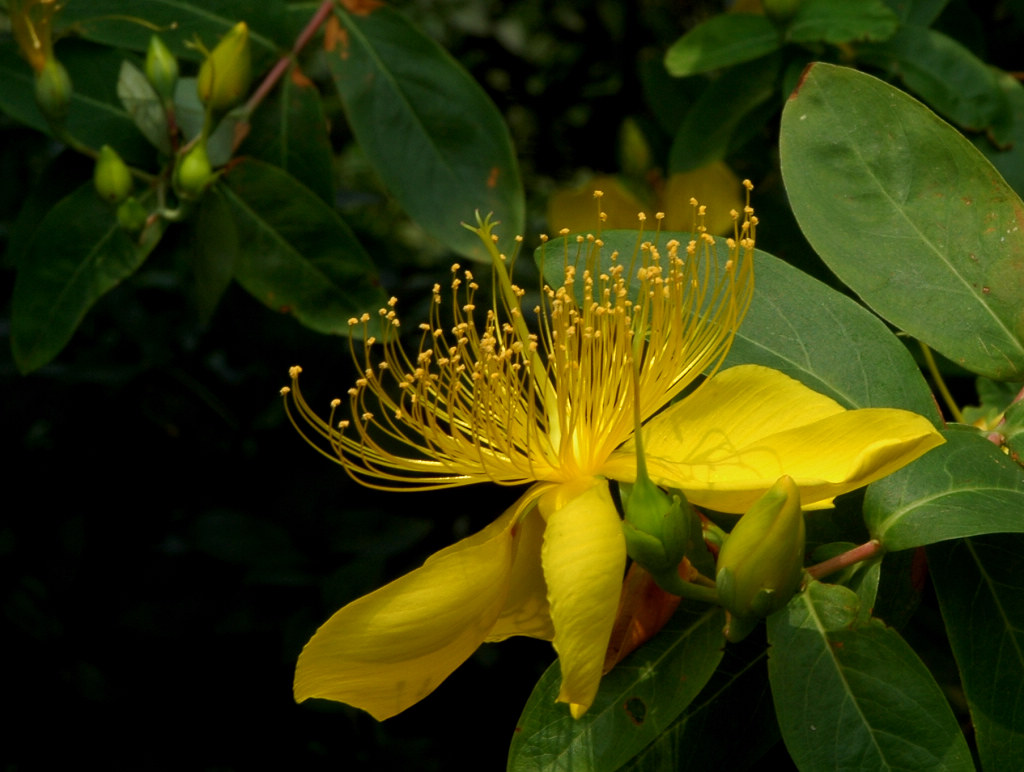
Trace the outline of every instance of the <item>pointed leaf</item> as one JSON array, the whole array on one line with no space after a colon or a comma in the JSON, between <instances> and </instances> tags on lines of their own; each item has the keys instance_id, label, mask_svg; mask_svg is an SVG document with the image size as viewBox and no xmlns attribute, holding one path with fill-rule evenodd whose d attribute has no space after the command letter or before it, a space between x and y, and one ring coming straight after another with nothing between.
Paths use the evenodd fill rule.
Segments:
<instances>
[{"instance_id":1,"label":"pointed leaf","mask_svg":"<svg viewBox=\"0 0 1024 772\"><path fill-rule=\"evenodd\" d=\"M480 86L447 53L396 10L381 4L359 15L338 9L338 23L328 22L327 61L343 102L348 122L359 143L391 193L418 224L451 249L474 258L487 259L478 238L460 224L472 220L474 211L493 212L507 238L523 233L525 218L524 194L509 132L500 114Z\"/></svg>"},{"instance_id":2,"label":"pointed leaf","mask_svg":"<svg viewBox=\"0 0 1024 772\"><path fill-rule=\"evenodd\" d=\"M785 609L768 618L769 652L768 669L776 711L786 746L798 767L806 772L817 770L974 770L969 749L942 691L922 662L898 633L862 613L857 596L846 588L812 581L806 591L794 597Z\"/></svg>"},{"instance_id":3,"label":"pointed leaf","mask_svg":"<svg viewBox=\"0 0 1024 772\"><path fill-rule=\"evenodd\" d=\"M792 208L805 235L830 268L879 314L968 369L998 379L1024 379L1024 231L1024 204L992 167L959 133L909 96L872 77L852 70L820 63L811 66L784 109L780 144L783 173Z\"/></svg>"},{"instance_id":4,"label":"pointed leaf","mask_svg":"<svg viewBox=\"0 0 1024 772\"><path fill-rule=\"evenodd\" d=\"M162 153L169 155L171 151L166 114L159 96L142 71L134 64L126 60L122 62L117 85L117 92L121 102L132 117L139 131Z\"/></svg>"},{"instance_id":5,"label":"pointed leaf","mask_svg":"<svg viewBox=\"0 0 1024 772\"><path fill-rule=\"evenodd\" d=\"M695 27L673 43L665 55L665 66L670 74L677 77L683 77L751 61L778 50L781 46L781 35L773 22L763 15L737 13L714 16Z\"/></svg>"},{"instance_id":6,"label":"pointed leaf","mask_svg":"<svg viewBox=\"0 0 1024 772\"><path fill-rule=\"evenodd\" d=\"M787 27L785 36L789 41L811 43L822 41L833 44L874 40L884 40L894 34L898 27L898 18L883 0L803 0L796 14Z\"/></svg>"},{"instance_id":7,"label":"pointed leaf","mask_svg":"<svg viewBox=\"0 0 1024 772\"><path fill-rule=\"evenodd\" d=\"M1024 537L999 535L960 540L927 548L932 577L972 717L979 754L985 771L1016 769L1024 755Z\"/></svg>"},{"instance_id":8,"label":"pointed leaf","mask_svg":"<svg viewBox=\"0 0 1024 772\"><path fill-rule=\"evenodd\" d=\"M864 504L865 521L873 538L877 539L889 550L901 550L968 536L1001 532L1024 532L1024 469L978 432L968 427L955 427L942 432L947 441L910 465L868 486Z\"/></svg>"},{"instance_id":9,"label":"pointed leaf","mask_svg":"<svg viewBox=\"0 0 1024 772\"><path fill-rule=\"evenodd\" d=\"M62 200L42 219L20 264L12 298L11 336L15 361L20 371L26 374L49 362L67 344L86 313L97 300L138 269L158 242L162 232L162 221L148 227L141 244L118 226L114 210L97 196L91 183L87 183Z\"/></svg>"},{"instance_id":10,"label":"pointed leaf","mask_svg":"<svg viewBox=\"0 0 1024 772\"><path fill-rule=\"evenodd\" d=\"M720 609L712 608L699 613L681 609L652 640L605 675L594 703L585 715L574 721L565 705L556 703L560 682L560 670L557 661L542 676L524 709L513 737L508 764L509 771L542 769L546 771L585 769L595 772L616 770L638 753L664 730L695 698L714 672L722 656L724 616Z\"/></svg>"},{"instance_id":11,"label":"pointed leaf","mask_svg":"<svg viewBox=\"0 0 1024 772\"><path fill-rule=\"evenodd\" d=\"M277 167L255 160L245 160L231 167L224 177L224 195L237 227L240 248L235 264L235 277L248 292L272 309L294 314L301 323L319 332L348 334L348 320L365 312L375 313L386 299L378 284L372 260L341 218L314 193Z\"/></svg>"},{"instance_id":12,"label":"pointed leaf","mask_svg":"<svg viewBox=\"0 0 1024 772\"><path fill-rule=\"evenodd\" d=\"M222 295L229 285L234 275L239 252L239 236L236 222L222 186L214 186L201 200L196 214L193 232L194 246L192 258L197 309L200 320L205 324L210 320Z\"/></svg>"}]
</instances>

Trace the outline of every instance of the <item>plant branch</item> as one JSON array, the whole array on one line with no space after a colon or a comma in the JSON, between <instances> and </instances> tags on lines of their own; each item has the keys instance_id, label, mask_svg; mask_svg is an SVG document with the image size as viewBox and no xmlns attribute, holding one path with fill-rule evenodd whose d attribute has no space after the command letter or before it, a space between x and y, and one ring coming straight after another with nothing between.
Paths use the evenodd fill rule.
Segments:
<instances>
[{"instance_id":1,"label":"plant branch","mask_svg":"<svg viewBox=\"0 0 1024 772\"><path fill-rule=\"evenodd\" d=\"M865 543L807 569L807 573L817 580L822 578L854 564L871 558L882 553L883 549L881 543L873 539Z\"/></svg>"}]
</instances>

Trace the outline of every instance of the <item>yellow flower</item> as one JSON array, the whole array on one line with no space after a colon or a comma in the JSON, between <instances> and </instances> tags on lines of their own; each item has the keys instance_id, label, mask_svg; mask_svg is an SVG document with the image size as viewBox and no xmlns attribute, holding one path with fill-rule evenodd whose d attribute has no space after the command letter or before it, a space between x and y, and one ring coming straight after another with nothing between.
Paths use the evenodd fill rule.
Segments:
<instances>
[{"instance_id":1,"label":"yellow flower","mask_svg":"<svg viewBox=\"0 0 1024 772\"><path fill-rule=\"evenodd\" d=\"M362 374L348 393L348 418L337 420L342 400L334 400L327 421L310 409L298 389L299 367L292 368L292 387L282 390L314 432L309 439L360 483L387 490L428 489L490 481L505 485L531 484L515 504L486 529L430 557L423 566L338 611L313 636L298 659L295 699L328 698L360 707L380 719L395 715L427 695L482 643L521 634L553 641L563 675L558 699L579 718L595 698L615 618L626 561L625 539L608 481L634 481L637 461L630 444L640 416L651 479L683 490L692 502L725 512L742 512L786 473L799 485L804 505L821 504L894 470L942 441L926 419L897 409L849 411L776 371L747 365L724 371L666 410L661 410L703 373L717 370L747 309L752 290L756 219L749 204L737 219L726 262L720 265L713 238L703 229L703 213L694 200L696 237L686 246L670 241L660 249L638 234L636 251L599 270L600 237L564 239L566 268L563 286L544 289L540 306L526 310L487 221L478 230L492 254L495 300L482 322L474 322L477 286L471 273L454 265L450 296L454 323L442 323L442 288L436 284L430 324L423 324L419 354L411 359L400 349L394 298L380 313L384 328L382 358L372 337L352 353ZM536 333L526 325L529 310L537 317ZM368 314L352 324L370 325Z\"/></svg>"}]
</instances>

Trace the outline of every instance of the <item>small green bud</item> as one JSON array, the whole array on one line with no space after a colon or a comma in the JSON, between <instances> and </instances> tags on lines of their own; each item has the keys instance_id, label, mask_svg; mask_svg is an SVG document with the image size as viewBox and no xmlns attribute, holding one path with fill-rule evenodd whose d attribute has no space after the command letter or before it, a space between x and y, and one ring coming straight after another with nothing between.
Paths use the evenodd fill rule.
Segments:
<instances>
[{"instance_id":1,"label":"small green bud","mask_svg":"<svg viewBox=\"0 0 1024 772\"><path fill-rule=\"evenodd\" d=\"M65 67L54 57L47 59L41 70L36 73L35 80L35 96L37 104L45 117L54 122L61 122L66 118L73 89L72 83Z\"/></svg>"},{"instance_id":2,"label":"small green bud","mask_svg":"<svg viewBox=\"0 0 1024 772\"><path fill-rule=\"evenodd\" d=\"M94 170L94 187L102 199L114 204L119 203L129 196L133 188L133 183L129 169L115 150L108 145L102 145Z\"/></svg>"},{"instance_id":3,"label":"small green bud","mask_svg":"<svg viewBox=\"0 0 1024 772\"><path fill-rule=\"evenodd\" d=\"M124 230L133 233L141 230L145 225L149 214L140 202L133 196L130 196L118 206L116 214L119 226Z\"/></svg>"},{"instance_id":4,"label":"small green bud","mask_svg":"<svg viewBox=\"0 0 1024 772\"><path fill-rule=\"evenodd\" d=\"M197 88L200 101L206 106L216 112L226 111L240 101L248 90L251 79L251 57L247 24L240 22L224 36L220 42L207 57L200 69L197 81Z\"/></svg>"},{"instance_id":5,"label":"small green bud","mask_svg":"<svg viewBox=\"0 0 1024 772\"><path fill-rule=\"evenodd\" d=\"M174 90L179 74L179 69L177 61L173 54L158 36L152 35L150 41L145 62L145 73L150 83L161 97L165 100L173 99Z\"/></svg>"},{"instance_id":6,"label":"small green bud","mask_svg":"<svg viewBox=\"0 0 1024 772\"><path fill-rule=\"evenodd\" d=\"M626 485L621 486L624 513L623 530L629 555L655 577L668 573L675 573L685 554L690 523L695 514L685 497L667 494L644 476L630 486Z\"/></svg>"},{"instance_id":7,"label":"small green bud","mask_svg":"<svg viewBox=\"0 0 1024 772\"><path fill-rule=\"evenodd\" d=\"M783 607L798 588L802 578L805 540L805 527L798 488L792 478L783 475L738 521L719 552L716 576L716 585L721 603L736 620L765 617Z\"/></svg>"},{"instance_id":8,"label":"small green bud","mask_svg":"<svg viewBox=\"0 0 1024 772\"><path fill-rule=\"evenodd\" d=\"M199 197L215 178L204 141L198 141L179 159L173 174L173 184L176 192L182 199L193 199Z\"/></svg>"}]
</instances>

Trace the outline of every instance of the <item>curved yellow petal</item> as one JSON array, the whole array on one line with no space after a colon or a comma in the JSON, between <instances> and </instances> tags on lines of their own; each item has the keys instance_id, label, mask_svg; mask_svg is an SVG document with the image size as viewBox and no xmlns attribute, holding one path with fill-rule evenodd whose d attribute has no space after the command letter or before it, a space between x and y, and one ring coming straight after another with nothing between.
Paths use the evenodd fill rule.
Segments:
<instances>
[{"instance_id":1,"label":"curved yellow petal","mask_svg":"<svg viewBox=\"0 0 1024 772\"><path fill-rule=\"evenodd\" d=\"M339 610L313 635L298 659L294 685L295 700L300 701L313 697L336 700L361 708L381 721L402 711L429 694L486 639L506 602L515 549L515 524L523 509L522 498L487 528L430 557L423 566Z\"/></svg>"},{"instance_id":2,"label":"curved yellow petal","mask_svg":"<svg viewBox=\"0 0 1024 772\"><path fill-rule=\"evenodd\" d=\"M898 469L944 441L928 420L911 412L894 409L845 410L839 404L779 372L759 366L747 365L724 370L692 395L655 417L643 428L649 474L659 484L681 488L692 503L720 511L742 513L783 474L791 476L800 487L802 505L828 504L834 496L861 487ZM610 472L629 475L626 445L619 453Z\"/></svg>"},{"instance_id":3,"label":"curved yellow petal","mask_svg":"<svg viewBox=\"0 0 1024 772\"><path fill-rule=\"evenodd\" d=\"M562 679L558 701L569 703L572 715L578 719L590 707L598 689L607 647L615 620L626 560L626 550L619 517L605 480L592 478L559 485L539 500L539 508L546 521L542 551L542 559L555 634L553 644L559 657Z\"/></svg>"},{"instance_id":4,"label":"curved yellow petal","mask_svg":"<svg viewBox=\"0 0 1024 772\"><path fill-rule=\"evenodd\" d=\"M554 635L547 596L547 587L541 563L541 554L545 523L537 508L533 508L516 524L516 546L510 574L509 591L505 604L486 641L493 642L517 635L527 636L550 641Z\"/></svg>"}]
</instances>

